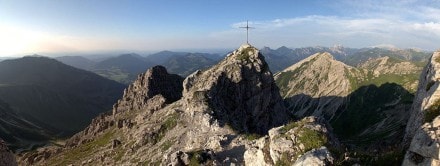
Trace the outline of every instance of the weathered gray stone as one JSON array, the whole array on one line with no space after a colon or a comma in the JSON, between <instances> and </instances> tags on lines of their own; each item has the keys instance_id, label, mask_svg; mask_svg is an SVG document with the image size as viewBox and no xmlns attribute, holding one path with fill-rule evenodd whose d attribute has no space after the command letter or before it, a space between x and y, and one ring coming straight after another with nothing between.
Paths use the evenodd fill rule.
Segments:
<instances>
[{"instance_id":1,"label":"weathered gray stone","mask_svg":"<svg viewBox=\"0 0 440 166\"><path fill-rule=\"evenodd\" d=\"M429 62L420 76L420 83L411 110L411 115L406 128L406 134L404 138L403 148L408 148L402 165L440 165L440 158L439 154L440 148L440 116L435 117L432 121L425 119L426 110L431 110L430 107L439 103L440 101L440 93L438 80L440 79L440 62L438 62L438 58L440 58L440 52L435 52L432 56ZM438 109L433 111L439 111Z\"/></svg>"},{"instance_id":2,"label":"weathered gray stone","mask_svg":"<svg viewBox=\"0 0 440 166\"><path fill-rule=\"evenodd\" d=\"M430 123L425 123L421 129L417 130L413 138L405 156L404 161L404 165L439 165L440 163L439 157L440 145L440 128L433 126L433 123L440 123L440 116L438 116Z\"/></svg>"},{"instance_id":3,"label":"weathered gray stone","mask_svg":"<svg viewBox=\"0 0 440 166\"><path fill-rule=\"evenodd\" d=\"M331 154L326 147L322 147L318 149L313 149L307 152L297 159L293 165L296 166L320 166L333 165L334 159Z\"/></svg>"},{"instance_id":4,"label":"weathered gray stone","mask_svg":"<svg viewBox=\"0 0 440 166\"><path fill-rule=\"evenodd\" d=\"M180 76L173 74L169 74L163 66L156 66L146 71L146 73L140 74L136 80L126 89L124 90L124 94L122 98L113 106L113 115L122 112L133 110L143 110L154 111L160 108L164 104L168 104L178 100L182 97L182 93L181 93L183 89L182 84L183 80ZM157 95L161 95L164 99L163 103L149 103L150 99Z\"/></svg>"},{"instance_id":5,"label":"weathered gray stone","mask_svg":"<svg viewBox=\"0 0 440 166\"><path fill-rule=\"evenodd\" d=\"M440 79L440 63L436 59L440 58L440 52L434 52L429 62L426 66L422 72L420 76L418 89L415 96L410 112L411 116L410 117L406 128L406 132L403 143L404 147L408 147L417 130L420 129L423 124L424 118L424 114L425 110L432 106L436 102L440 99L440 93L438 80Z\"/></svg>"},{"instance_id":6,"label":"weathered gray stone","mask_svg":"<svg viewBox=\"0 0 440 166\"><path fill-rule=\"evenodd\" d=\"M338 141L333 138L326 128L322 120L319 120L314 117L307 117L297 122L296 121L294 127L286 131L286 126L283 126L271 129L268 136L259 139L252 144L247 150L244 155L245 165L274 165L280 162L284 164L292 164L296 162L300 165L306 163L314 163L319 164L323 163L325 164L334 162L329 151L324 147L314 147L315 149L306 153L306 148L313 148L311 147L305 147L304 143L296 138L302 137L303 132L306 130L310 130L323 137L325 142L322 142L323 145L327 143L336 147L339 145ZM303 157L296 159L298 155L303 155Z\"/></svg>"},{"instance_id":7,"label":"weathered gray stone","mask_svg":"<svg viewBox=\"0 0 440 166\"><path fill-rule=\"evenodd\" d=\"M256 48L245 44L230 54L222 61L218 64L204 71L197 71L184 80L184 99L187 103L187 108L191 111L211 111L215 118L222 123L227 123L236 130L244 132L254 132L264 134L272 127L278 126L286 122L289 117L279 94L279 90L275 83L268 66L263 57ZM205 105L209 105L209 110L205 109Z\"/></svg>"}]
</instances>

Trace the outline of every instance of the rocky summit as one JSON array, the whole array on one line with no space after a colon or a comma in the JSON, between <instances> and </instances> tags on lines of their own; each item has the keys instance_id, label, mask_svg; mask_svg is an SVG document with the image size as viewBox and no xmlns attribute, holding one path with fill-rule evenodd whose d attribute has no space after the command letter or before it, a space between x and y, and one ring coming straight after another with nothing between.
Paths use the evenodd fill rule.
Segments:
<instances>
[{"instance_id":1,"label":"rocky summit","mask_svg":"<svg viewBox=\"0 0 440 166\"><path fill-rule=\"evenodd\" d=\"M153 111L161 108L164 104L168 104L178 100L182 97L182 85L183 79L179 75L173 74L168 73L165 67L160 66L153 67L145 73L139 75L135 82L131 84L128 88L124 90L124 94L121 100L118 101L113 107L113 115L122 112L133 110L148 110ZM151 103L155 97L154 101L159 101L155 103Z\"/></svg>"},{"instance_id":2,"label":"rocky summit","mask_svg":"<svg viewBox=\"0 0 440 166\"><path fill-rule=\"evenodd\" d=\"M268 66L263 57L256 48L246 44L231 53L222 61L218 64L205 71L197 71L185 79L184 84L184 100L187 104L188 111L192 111L196 110L207 111L223 125L227 124L239 132L264 134L272 127L281 125L288 120L288 116L277 87ZM209 106L209 110L201 108L205 106Z\"/></svg>"}]
</instances>

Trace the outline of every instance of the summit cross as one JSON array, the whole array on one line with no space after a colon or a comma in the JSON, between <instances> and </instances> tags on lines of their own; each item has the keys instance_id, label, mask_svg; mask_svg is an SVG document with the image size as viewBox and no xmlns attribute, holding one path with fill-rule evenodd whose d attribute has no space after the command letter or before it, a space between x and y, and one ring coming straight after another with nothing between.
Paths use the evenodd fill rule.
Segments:
<instances>
[{"instance_id":1,"label":"summit cross","mask_svg":"<svg viewBox=\"0 0 440 166\"><path fill-rule=\"evenodd\" d=\"M248 19L247 22L246 27L238 27L241 28L245 28L247 33L246 40L247 38L246 42L247 40L247 44L249 44L248 37L249 28L250 29L254 29L254 27L249 27L248 23Z\"/></svg>"}]
</instances>

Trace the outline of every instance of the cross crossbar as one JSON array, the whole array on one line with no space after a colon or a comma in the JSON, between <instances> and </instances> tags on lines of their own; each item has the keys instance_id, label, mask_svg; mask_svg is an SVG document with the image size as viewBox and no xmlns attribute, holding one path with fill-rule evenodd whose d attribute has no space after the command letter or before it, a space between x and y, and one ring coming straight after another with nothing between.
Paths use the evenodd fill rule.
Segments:
<instances>
[{"instance_id":1,"label":"cross crossbar","mask_svg":"<svg viewBox=\"0 0 440 166\"><path fill-rule=\"evenodd\" d=\"M254 27L250 27L248 23L248 20L245 27L238 27L241 28L245 28L247 33L246 38L247 44L249 44L248 35L249 37L248 33L249 35L249 29L254 29Z\"/></svg>"}]
</instances>

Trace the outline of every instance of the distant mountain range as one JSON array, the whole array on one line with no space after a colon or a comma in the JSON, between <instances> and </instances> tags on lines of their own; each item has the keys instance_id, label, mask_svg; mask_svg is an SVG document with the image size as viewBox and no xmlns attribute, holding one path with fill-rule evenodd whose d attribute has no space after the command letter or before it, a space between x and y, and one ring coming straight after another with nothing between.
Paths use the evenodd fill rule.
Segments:
<instances>
[{"instance_id":1,"label":"distant mountain range","mask_svg":"<svg viewBox=\"0 0 440 166\"><path fill-rule=\"evenodd\" d=\"M122 94L125 85L109 80L91 72L72 67L59 62L53 59L42 57L25 57L23 58L7 60L0 62L0 108L5 116L2 116L0 123L0 129L1 137L8 142L20 147L37 142L43 143L48 140L72 135L82 129L89 124L91 119L103 112L109 111L114 103Z\"/></svg>"},{"instance_id":2,"label":"distant mountain range","mask_svg":"<svg viewBox=\"0 0 440 166\"><path fill-rule=\"evenodd\" d=\"M341 46L329 47L308 47L291 49L284 46L274 50L268 47L264 47L261 51L265 56L268 63L271 68L272 72L276 73L308 57L313 54L326 52L330 53L335 59L344 63L348 65L356 67L359 64L368 60L368 59L382 57L387 56L393 58L415 62L418 62L418 66L423 66L427 61L431 54L431 52L427 52L414 49L402 49L376 48L378 47L370 48L363 48L359 49L355 48L346 48Z\"/></svg>"},{"instance_id":3,"label":"distant mountain range","mask_svg":"<svg viewBox=\"0 0 440 166\"><path fill-rule=\"evenodd\" d=\"M157 65L161 65L166 67L170 73L178 74L184 77L199 69L204 69L220 61L224 57L217 54L162 51L144 57L134 53L128 54L124 54L114 57L107 58L100 61L95 61L79 56L67 56L55 58L66 64L82 69L91 71L105 77L119 82L125 84L129 84L134 81L137 75L145 71L150 67ZM265 58L272 72L276 73L316 53L329 52L335 59L344 63L355 67L359 64L371 58L376 58L385 56L415 62L423 66L430 54L431 53L413 49L407 49L403 50L394 48L364 48L360 49L352 48L346 48L341 46L329 47L306 47L293 49L283 46L276 49L265 47L260 50Z\"/></svg>"},{"instance_id":4,"label":"distant mountain range","mask_svg":"<svg viewBox=\"0 0 440 166\"><path fill-rule=\"evenodd\" d=\"M186 76L199 69L202 69L210 66L216 63L222 57L216 54L200 53L177 52L163 51L144 57L134 53L128 54L123 54L115 57L111 57L98 62L79 56L66 56L55 58L59 61L71 66L82 69L91 71L105 77L119 82L125 84L129 84L136 79L138 74L144 72L149 68L155 65L162 65L168 68L171 73L178 74L182 76Z\"/></svg>"}]
</instances>

